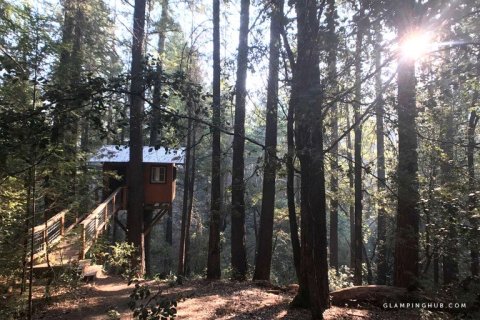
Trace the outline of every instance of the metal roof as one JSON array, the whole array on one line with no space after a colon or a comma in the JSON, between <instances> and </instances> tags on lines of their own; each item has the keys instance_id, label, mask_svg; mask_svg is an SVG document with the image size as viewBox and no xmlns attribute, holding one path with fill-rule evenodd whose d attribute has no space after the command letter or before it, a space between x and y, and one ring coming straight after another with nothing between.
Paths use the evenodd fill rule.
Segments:
<instances>
[{"instance_id":1,"label":"metal roof","mask_svg":"<svg viewBox=\"0 0 480 320\"><path fill-rule=\"evenodd\" d=\"M173 149L166 149L162 147L155 149L155 147L143 146L143 163L165 163L184 164L185 158L185 148ZM130 149L128 146L118 145L104 145L87 161L91 163L105 162L126 163L130 161L129 153Z\"/></svg>"}]
</instances>

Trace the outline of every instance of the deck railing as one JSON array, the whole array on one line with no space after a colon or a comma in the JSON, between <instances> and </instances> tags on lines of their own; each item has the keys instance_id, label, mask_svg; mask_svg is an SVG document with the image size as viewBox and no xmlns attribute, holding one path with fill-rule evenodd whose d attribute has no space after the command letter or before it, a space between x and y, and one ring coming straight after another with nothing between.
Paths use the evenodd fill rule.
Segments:
<instances>
[{"instance_id":1,"label":"deck railing","mask_svg":"<svg viewBox=\"0 0 480 320\"><path fill-rule=\"evenodd\" d=\"M36 259L46 255L49 250L56 244L70 231L78 225L80 228L81 241L80 258L83 259L85 255L101 232L106 229L110 217L122 208L126 207L126 188L120 186L103 202L99 205L79 223L79 218L73 220L69 218L70 214L69 210L63 210L45 222L33 228L34 237L33 250L33 258Z\"/></svg>"},{"instance_id":2,"label":"deck railing","mask_svg":"<svg viewBox=\"0 0 480 320\"><path fill-rule=\"evenodd\" d=\"M80 223L81 247L79 255L79 259L84 259L86 253L95 242L98 237L107 227L109 219L119 210L125 207L126 193L126 188L120 187L113 192L107 199L98 206Z\"/></svg>"},{"instance_id":3,"label":"deck railing","mask_svg":"<svg viewBox=\"0 0 480 320\"><path fill-rule=\"evenodd\" d=\"M54 245L59 242L66 232L67 232L71 229L67 229L65 224L66 220L66 215L70 212L67 210L63 210L48 220L44 223L33 228L34 238L33 248L34 254L34 259L47 254L48 248Z\"/></svg>"}]
</instances>

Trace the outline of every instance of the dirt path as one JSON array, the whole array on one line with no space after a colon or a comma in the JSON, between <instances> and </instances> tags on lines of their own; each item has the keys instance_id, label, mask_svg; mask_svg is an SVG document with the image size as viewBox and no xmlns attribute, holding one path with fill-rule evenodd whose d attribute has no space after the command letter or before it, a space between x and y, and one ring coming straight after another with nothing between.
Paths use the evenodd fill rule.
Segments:
<instances>
[{"instance_id":1,"label":"dirt path","mask_svg":"<svg viewBox=\"0 0 480 320\"><path fill-rule=\"evenodd\" d=\"M129 319L129 310L126 304L129 300L129 295L132 290L122 278L102 275L101 274L93 283L84 285L79 289L71 293L65 293L59 296L54 297L55 301L44 310L36 315L34 319L58 319L81 320L101 320L108 319L107 314L109 310L115 309L122 314L122 318Z\"/></svg>"},{"instance_id":2,"label":"dirt path","mask_svg":"<svg viewBox=\"0 0 480 320\"><path fill-rule=\"evenodd\" d=\"M292 300L294 293L270 287L261 287L252 282L238 283L227 281L209 282L202 280L195 280L180 286L169 286L168 282L156 283L152 281L148 283L154 293L158 289L162 289L162 294L176 297L178 304L178 312L177 319L222 320L240 320L244 319L261 320L287 319L310 320L310 314L308 310L292 310L288 308L288 303ZM102 276L92 284L86 284L74 292L56 296L53 303L44 310L36 315L35 319L41 319L96 320L102 320L109 319L107 315L109 310L114 309L119 313L121 319L132 319L130 311L127 306L133 286L128 286L124 280L118 277ZM385 311L377 308L369 309L361 309L332 307L324 313L324 319L329 320L355 320L376 319L380 320L397 319L426 319L417 312L413 311ZM438 320L444 317L433 317Z\"/></svg>"}]
</instances>

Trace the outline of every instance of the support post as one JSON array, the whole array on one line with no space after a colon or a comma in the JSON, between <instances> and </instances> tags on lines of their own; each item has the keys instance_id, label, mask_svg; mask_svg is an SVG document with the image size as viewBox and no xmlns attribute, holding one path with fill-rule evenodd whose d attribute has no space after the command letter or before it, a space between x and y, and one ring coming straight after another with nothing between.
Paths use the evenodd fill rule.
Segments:
<instances>
[{"instance_id":1,"label":"support post","mask_svg":"<svg viewBox=\"0 0 480 320\"><path fill-rule=\"evenodd\" d=\"M85 259L86 237L85 230L85 226L84 224L80 224L81 230L80 229L81 235L81 248L79 258L81 260Z\"/></svg>"},{"instance_id":2,"label":"support post","mask_svg":"<svg viewBox=\"0 0 480 320\"><path fill-rule=\"evenodd\" d=\"M107 229L108 213L109 204L107 202L107 204L104 211L104 223L103 230L106 231ZM114 203L113 201L112 203ZM113 208L112 209L113 211Z\"/></svg>"},{"instance_id":3,"label":"support post","mask_svg":"<svg viewBox=\"0 0 480 320\"><path fill-rule=\"evenodd\" d=\"M125 210L127 209L127 189L125 186L122 191L123 191L122 202L122 209Z\"/></svg>"},{"instance_id":4,"label":"support post","mask_svg":"<svg viewBox=\"0 0 480 320\"><path fill-rule=\"evenodd\" d=\"M97 239L98 235L98 216L97 214L94 218L95 224L95 228L94 239Z\"/></svg>"},{"instance_id":5,"label":"support post","mask_svg":"<svg viewBox=\"0 0 480 320\"><path fill-rule=\"evenodd\" d=\"M47 229L46 227L43 231L43 250L45 257L47 254Z\"/></svg>"},{"instance_id":6,"label":"support post","mask_svg":"<svg viewBox=\"0 0 480 320\"><path fill-rule=\"evenodd\" d=\"M65 227L64 229L65 223L65 213L63 213L60 218L60 235L63 236L64 236L65 230L64 231Z\"/></svg>"}]
</instances>

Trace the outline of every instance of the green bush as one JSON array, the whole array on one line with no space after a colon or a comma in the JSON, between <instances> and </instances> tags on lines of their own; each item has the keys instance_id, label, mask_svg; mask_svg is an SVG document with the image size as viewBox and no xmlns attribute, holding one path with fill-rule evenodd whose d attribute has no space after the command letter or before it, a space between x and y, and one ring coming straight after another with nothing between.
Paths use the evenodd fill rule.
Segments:
<instances>
[{"instance_id":1,"label":"green bush","mask_svg":"<svg viewBox=\"0 0 480 320\"><path fill-rule=\"evenodd\" d=\"M342 265L344 266L340 266L338 272L333 268L329 268L328 277L329 281L329 285L330 291L335 291L340 289L349 287L353 286L353 281L352 283L353 275L352 271L348 266Z\"/></svg>"},{"instance_id":2,"label":"green bush","mask_svg":"<svg viewBox=\"0 0 480 320\"><path fill-rule=\"evenodd\" d=\"M108 256L106 260L106 268L109 273L120 275L127 279L131 279L135 277L138 273L138 268L134 267L132 263L137 255L137 250L134 245L126 242L120 242L110 246L112 251ZM139 261L135 265L139 266Z\"/></svg>"}]
</instances>

